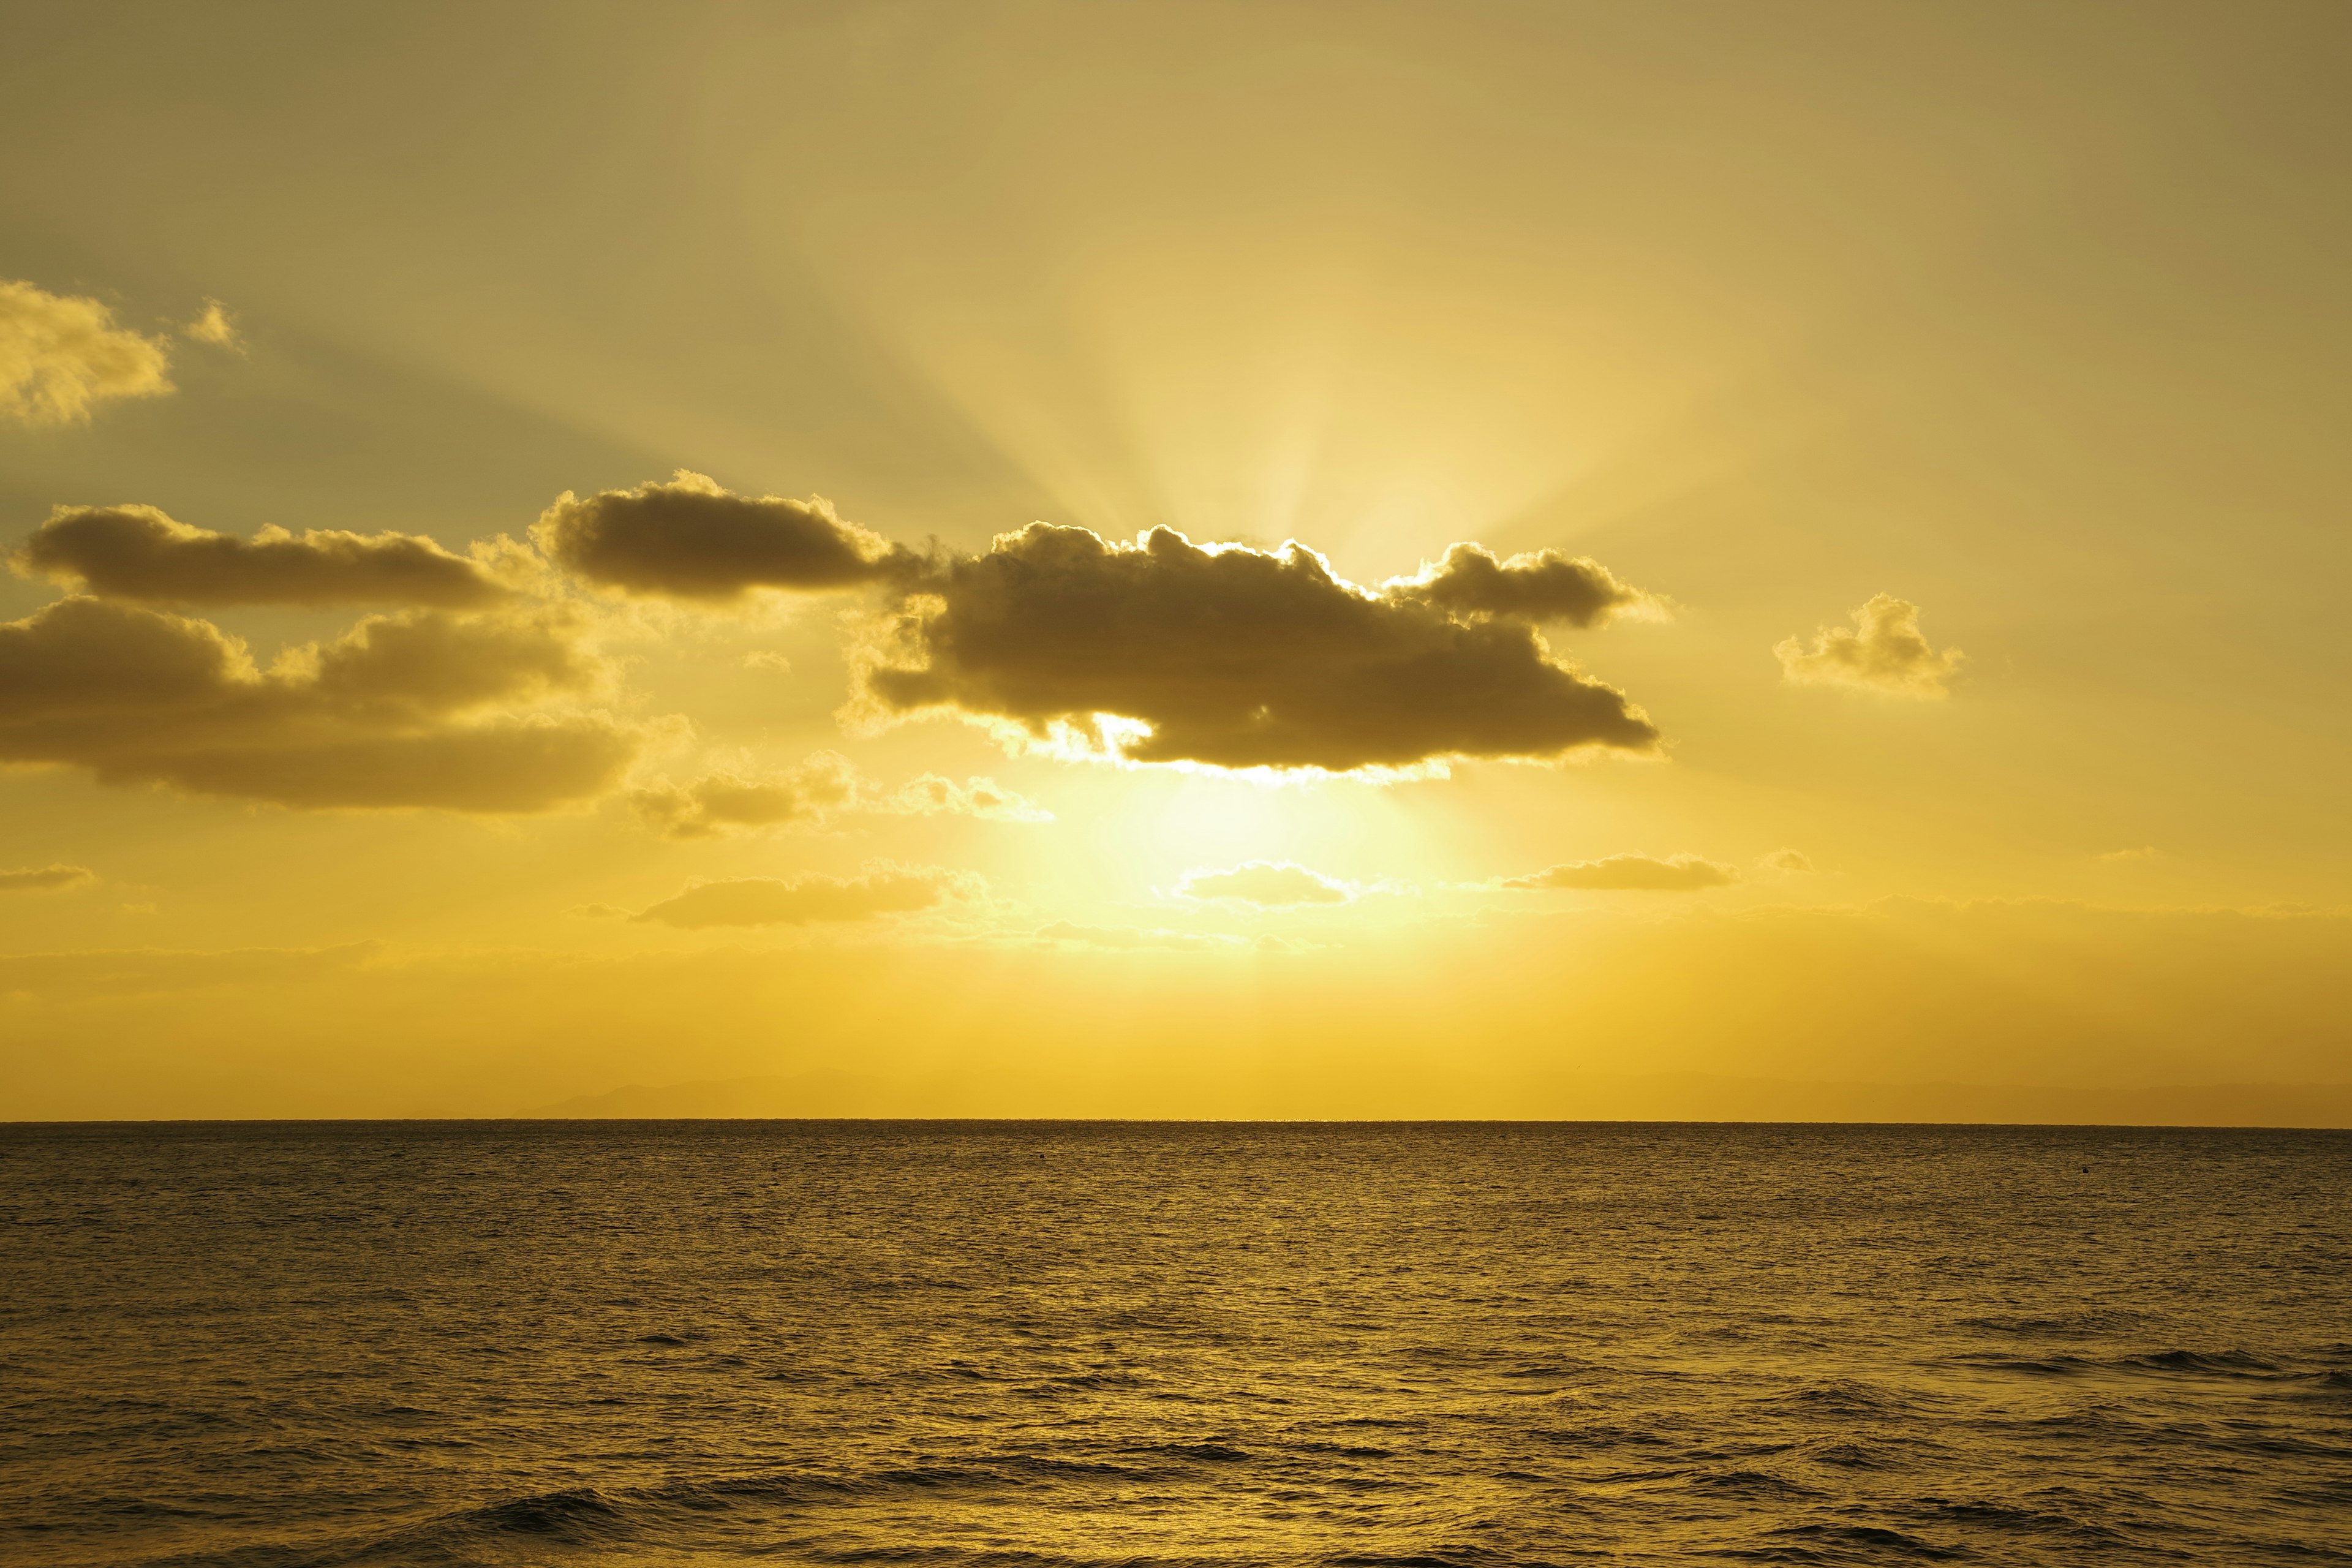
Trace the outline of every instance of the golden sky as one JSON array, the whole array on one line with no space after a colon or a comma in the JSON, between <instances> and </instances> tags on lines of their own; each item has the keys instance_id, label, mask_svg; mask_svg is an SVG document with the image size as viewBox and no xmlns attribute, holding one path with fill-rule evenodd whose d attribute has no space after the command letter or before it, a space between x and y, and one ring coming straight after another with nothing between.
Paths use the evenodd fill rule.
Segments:
<instances>
[{"instance_id":1,"label":"golden sky","mask_svg":"<svg viewBox=\"0 0 2352 1568\"><path fill-rule=\"evenodd\" d=\"M0 1117L500 1113L631 1086L771 1076L814 1086L806 1104L929 1114L1572 1115L1622 1078L2075 1087L2352 1082L2347 544L2352 115L2337 79L2352 16L2336 5L853 4L56 7L14 19L0 71Z\"/></svg>"}]
</instances>

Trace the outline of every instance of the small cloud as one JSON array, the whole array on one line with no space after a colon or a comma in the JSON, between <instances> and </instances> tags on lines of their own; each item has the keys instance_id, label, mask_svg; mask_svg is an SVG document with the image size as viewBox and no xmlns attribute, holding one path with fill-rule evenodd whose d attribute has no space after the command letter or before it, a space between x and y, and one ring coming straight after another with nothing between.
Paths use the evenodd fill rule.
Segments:
<instances>
[{"instance_id":1,"label":"small cloud","mask_svg":"<svg viewBox=\"0 0 2352 1568\"><path fill-rule=\"evenodd\" d=\"M1591 861L1557 865L1529 876L1504 879L1499 885L1508 889L1690 890L1727 885L1739 880L1739 874L1734 868L1691 855L1676 855L1662 859L1638 854L1622 854Z\"/></svg>"},{"instance_id":2,"label":"small cloud","mask_svg":"<svg viewBox=\"0 0 2352 1568\"><path fill-rule=\"evenodd\" d=\"M1853 612L1853 627L1823 627L1810 647L1791 637L1774 647L1788 683L1834 686L1908 699L1938 700L1948 696L1947 684L1965 657L1959 648L1934 649L1919 630L1919 606L1881 593Z\"/></svg>"},{"instance_id":3,"label":"small cloud","mask_svg":"<svg viewBox=\"0 0 2352 1568\"><path fill-rule=\"evenodd\" d=\"M782 773L751 779L730 773L713 773L683 786L665 782L629 792L628 801L640 818L669 838L683 839L714 837L737 829L752 830L816 820L830 809L849 806L866 787L850 760L834 752L818 752Z\"/></svg>"},{"instance_id":4,"label":"small cloud","mask_svg":"<svg viewBox=\"0 0 2352 1568\"><path fill-rule=\"evenodd\" d=\"M629 919L630 910L607 903L596 902L574 906L563 911L568 918L593 919Z\"/></svg>"},{"instance_id":5,"label":"small cloud","mask_svg":"<svg viewBox=\"0 0 2352 1568\"><path fill-rule=\"evenodd\" d=\"M1450 545L1440 565L1425 566L1415 577L1392 579L1381 587L1391 597L1426 601L1458 616L1514 616L1536 622L1562 621L1578 627L1589 627L1627 612L1664 616L1663 603L1616 579L1609 570L1589 557L1571 558L1552 549L1499 559L1475 542Z\"/></svg>"},{"instance_id":6,"label":"small cloud","mask_svg":"<svg viewBox=\"0 0 2352 1568\"><path fill-rule=\"evenodd\" d=\"M825 499L750 498L730 493L706 476L680 469L668 480L581 498L567 490L543 513L531 534L550 559L588 582L630 595L726 603L758 588L813 591L869 584L903 571L909 556L877 535L839 517Z\"/></svg>"},{"instance_id":7,"label":"small cloud","mask_svg":"<svg viewBox=\"0 0 2352 1568\"><path fill-rule=\"evenodd\" d=\"M0 416L36 426L83 423L96 404L119 399L163 395L174 390L168 377L169 353L164 342L116 326L110 308L96 299L51 294L26 281L0 281Z\"/></svg>"},{"instance_id":8,"label":"small cloud","mask_svg":"<svg viewBox=\"0 0 2352 1568\"><path fill-rule=\"evenodd\" d=\"M1055 820L1052 813L986 777L973 776L960 784L941 776L927 773L866 807L877 813L899 815L961 815L992 820L1039 823Z\"/></svg>"},{"instance_id":9,"label":"small cloud","mask_svg":"<svg viewBox=\"0 0 2352 1568\"><path fill-rule=\"evenodd\" d=\"M64 864L55 864L46 867L0 870L0 892L16 891L54 891L79 886L96 880L96 873L88 868Z\"/></svg>"},{"instance_id":10,"label":"small cloud","mask_svg":"<svg viewBox=\"0 0 2352 1568\"><path fill-rule=\"evenodd\" d=\"M2101 863L2114 865L2134 864L2150 861L2160 858L2160 853L2155 847L2144 846L2136 847L2119 849L2100 854L2096 858Z\"/></svg>"},{"instance_id":11,"label":"small cloud","mask_svg":"<svg viewBox=\"0 0 2352 1568\"><path fill-rule=\"evenodd\" d=\"M976 776L960 783L934 774L924 774L891 791L866 779L847 758L832 752L819 752L781 773L758 778L717 772L681 786L665 781L630 792L628 799L642 819L669 837L684 840L822 820L835 814L909 815L961 815L1002 821L1041 822L1053 820L1051 813L989 779Z\"/></svg>"},{"instance_id":12,"label":"small cloud","mask_svg":"<svg viewBox=\"0 0 2352 1568\"><path fill-rule=\"evenodd\" d=\"M1352 887L1296 864L1254 861L1223 871L1197 870L1187 874L1178 888L1181 896L1202 900L1225 900L1268 907L1344 903L1355 897Z\"/></svg>"},{"instance_id":13,"label":"small cloud","mask_svg":"<svg viewBox=\"0 0 2352 1568\"><path fill-rule=\"evenodd\" d=\"M1039 941L1127 951L1150 949L1193 952L1229 951L1245 944L1241 938L1223 935L1203 935L1160 929L1085 926L1064 921L1039 928L1034 934Z\"/></svg>"},{"instance_id":14,"label":"small cloud","mask_svg":"<svg viewBox=\"0 0 2352 1568\"><path fill-rule=\"evenodd\" d=\"M157 913L158 906L153 902L127 902L119 906L119 913L132 916L152 916Z\"/></svg>"},{"instance_id":15,"label":"small cloud","mask_svg":"<svg viewBox=\"0 0 2352 1568\"><path fill-rule=\"evenodd\" d=\"M859 921L881 916L926 910L950 900L978 898L983 889L976 876L936 868L905 867L885 861L869 863L863 875L846 879L814 873L789 879L739 879L698 883L630 917L638 923L660 923L684 929Z\"/></svg>"},{"instance_id":16,"label":"small cloud","mask_svg":"<svg viewBox=\"0 0 2352 1568\"><path fill-rule=\"evenodd\" d=\"M235 317L218 300L207 299L198 318L183 328L184 334L193 340L223 348L236 349L242 346Z\"/></svg>"},{"instance_id":17,"label":"small cloud","mask_svg":"<svg viewBox=\"0 0 2352 1568\"><path fill-rule=\"evenodd\" d=\"M1809 857L1795 849L1784 847L1767 854L1757 861L1757 869L1787 874L1808 874L1816 869Z\"/></svg>"},{"instance_id":18,"label":"small cloud","mask_svg":"<svg viewBox=\"0 0 2352 1568\"><path fill-rule=\"evenodd\" d=\"M754 650L744 655L741 660L742 666L747 668L765 670L779 673L790 673L793 668L791 661L785 655L771 650Z\"/></svg>"}]
</instances>

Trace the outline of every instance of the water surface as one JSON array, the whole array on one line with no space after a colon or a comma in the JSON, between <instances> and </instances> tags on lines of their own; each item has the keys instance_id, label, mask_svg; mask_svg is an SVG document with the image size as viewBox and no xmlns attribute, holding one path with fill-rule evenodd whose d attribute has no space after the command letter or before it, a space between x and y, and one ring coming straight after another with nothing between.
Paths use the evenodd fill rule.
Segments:
<instances>
[{"instance_id":1,"label":"water surface","mask_svg":"<svg viewBox=\"0 0 2352 1568\"><path fill-rule=\"evenodd\" d=\"M49 1565L993 1564L2094 1563L2352 1563L2352 1133L2260 1131L1567 1124L1319 1125L804 1122L480 1122L0 1126L0 1563Z\"/></svg>"}]
</instances>

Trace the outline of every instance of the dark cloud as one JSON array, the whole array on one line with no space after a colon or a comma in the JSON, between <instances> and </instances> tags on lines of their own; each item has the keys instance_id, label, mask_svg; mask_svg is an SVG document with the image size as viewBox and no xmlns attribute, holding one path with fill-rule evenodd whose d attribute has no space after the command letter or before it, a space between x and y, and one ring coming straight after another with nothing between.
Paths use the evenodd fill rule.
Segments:
<instances>
[{"instance_id":1,"label":"dark cloud","mask_svg":"<svg viewBox=\"0 0 2352 1568\"><path fill-rule=\"evenodd\" d=\"M511 596L478 563L447 552L429 538L389 532L372 535L314 529L298 536L278 527L264 528L250 540L183 524L152 506L58 507L9 559L18 574L79 585L102 596L162 604L323 605L354 604L390 604L453 608L481 607Z\"/></svg>"},{"instance_id":2,"label":"dark cloud","mask_svg":"<svg viewBox=\"0 0 2352 1568\"><path fill-rule=\"evenodd\" d=\"M1587 746L1652 751L1659 734L1622 693L1559 662L1527 619L1487 612L1455 615L1412 584L1377 594L1335 577L1318 555L1294 545L1276 554L1237 547L1202 549L1170 529L1155 530L1138 544L1112 543L1085 529L1038 524L997 539L988 554L938 562L906 597L881 646L869 650L864 687L870 710L885 717L937 709L1013 724L1039 741L1061 731L1132 761L1340 771L1469 758L1555 758Z\"/></svg>"},{"instance_id":3,"label":"dark cloud","mask_svg":"<svg viewBox=\"0 0 2352 1568\"><path fill-rule=\"evenodd\" d=\"M1589 558L1571 558L1551 550L1515 555L1502 562L1474 542L1451 545L1442 563L1412 578L1391 580L1384 588L1391 596L1421 600L1460 616L1513 616L1533 621L1559 620L1583 628L1603 621L1617 612L1654 604L1650 597L1616 579L1607 569Z\"/></svg>"},{"instance_id":4,"label":"dark cloud","mask_svg":"<svg viewBox=\"0 0 2352 1568\"><path fill-rule=\"evenodd\" d=\"M969 874L876 861L856 879L811 874L790 879L740 879L699 883L633 916L633 920L688 929L855 921L929 909L953 899L977 896L978 881Z\"/></svg>"},{"instance_id":5,"label":"dark cloud","mask_svg":"<svg viewBox=\"0 0 2352 1568\"><path fill-rule=\"evenodd\" d=\"M1965 657L1958 647L1936 651L1919 629L1919 606L1881 593L1853 612L1853 627L1823 627L1809 646L1796 637L1786 638L1773 648L1789 683L1831 685L1904 698L1935 700L1948 696L1947 684Z\"/></svg>"},{"instance_id":6,"label":"dark cloud","mask_svg":"<svg viewBox=\"0 0 2352 1568\"><path fill-rule=\"evenodd\" d=\"M256 668L244 646L207 622L79 596L0 626L0 762L80 765L108 783L159 783L192 792L311 807L429 807L483 812L534 812L608 789L639 748L637 733L600 716L518 713L511 710L593 686L600 668L577 647L577 627L557 616L463 617L432 610L367 618L336 642L292 650L266 671Z\"/></svg>"},{"instance_id":7,"label":"dark cloud","mask_svg":"<svg viewBox=\"0 0 2352 1568\"><path fill-rule=\"evenodd\" d=\"M0 870L0 892L57 890L95 881L95 873L87 868L63 864L54 864L47 867Z\"/></svg>"},{"instance_id":8,"label":"dark cloud","mask_svg":"<svg viewBox=\"0 0 2352 1568\"><path fill-rule=\"evenodd\" d=\"M1353 895L1348 887L1297 864L1251 861L1225 871L1192 871L1182 879L1180 889L1185 896L1200 900L1228 900L1271 907L1348 902Z\"/></svg>"},{"instance_id":9,"label":"dark cloud","mask_svg":"<svg viewBox=\"0 0 2352 1568\"><path fill-rule=\"evenodd\" d=\"M1662 859L1637 854L1622 854L1587 862L1561 864L1526 877L1503 879L1501 887L1519 889L1688 890L1725 885L1739 880L1737 869L1691 855L1676 855Z\"/></svg>"},{"instance_id":10,"label":"dark cloud","mask_svg":"<svg viewBox=\"0 0 2352 1568\"><path fill-rule=\"evenodd\" d=\"M542 551L555 563L591 583L636 595L727 602L758 587L814 590L864 585L908 568L914 558L877 535L837 517L828 500L738 497L701 475L680 469L671 480L580 498L567 491L544 513L531 532Z\"/></svg>"},{"instance_id":11,"label":"dark cloud","mask_svg":"<svg viewBox=\"0 0 2352 1568\"><path fill-rule=\"evenodd\" d=\"M115 325L110 310L95 298L53 295L26 281L0 281L0 416L30 425L63 425L86 421L94 404L116 399L159 395L172 392L168 351L163 342Z\"/></svg>"}]
</instances>

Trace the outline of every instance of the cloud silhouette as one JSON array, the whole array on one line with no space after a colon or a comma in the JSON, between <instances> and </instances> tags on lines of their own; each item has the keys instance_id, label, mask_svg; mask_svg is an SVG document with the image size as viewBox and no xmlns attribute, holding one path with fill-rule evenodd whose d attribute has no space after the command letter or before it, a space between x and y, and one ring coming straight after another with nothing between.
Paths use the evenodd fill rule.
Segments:
<instances>
[{"instance_id":1,"label":"cloud silhouette","mask_svg":"<svg viewBox=\"0 0 2352 1568\"><path fill-rule=\"evenodd\" d=\"M1676 855L1662 859L1637 854L1620 854L1591 861L1560 864L1526 877L1505 879L1499 886L1516 889L1686 890L1727 885L1739 879L1736 868L1690 855Z\"/></svg>"},{"instance_id":2,"label":"cloud silhouette","mask_svg":"<svg viewBox=\"0 0 2352 1568\"><path fill-rule=\"evenodd\" d=\"M96 880L96 873L86 868L64 864L53 864L47 867L0 870L0 892L58 890Z\"/></svg>"},{"instance_id":3,"label":"cloud silhouette","mask_svg":"<svg viewBox=\"0 0 2352 1568\"><path fill-rule=\"evenodd\" d=\"M1920 632L1918 605L1881 593L1853 612L1853 627L1822 627L1809 647L1793 636L1774 647L1787 682L1833 686L1907 699L1939 700L1948 695L1947 683L1965 657L1958 647L1936 651Z\"/></svg>"},{"instance_id":4,"label":"cloud silhouette","mask_svg":"<svg viewBox=\"0 0 2352 1568\"><path fill-rule=\"evenodd\" d=\"M734 601L754 588L818 590L858 586L910 569L914 557L870 531L840 519L823 497L803 501L771 497L755 499L731 494L707 477L681 468L670 480L580 498L568 490L541 515L531 534L550 559L588 582L630 594L714 602Z\"/></svg>"},{"instance_id":5,"label":"cloud silhouette","mask_svg":"<svg viewBox=\"0 0 2352 1568\"><path fill-rule=\"evenodd\" d=\"M163 342L115 326L110 308L95 299L51 294L26 281L0 281L0 416L36 426L86 422L94 405L112 400L161 395L174 390L168 378L169 354Z\"/></svg>"},{"instance_id":6,"label":"cloud silhouette","mask_svg":"<svg viewBox=\"0 0 2352 1568\"><path fill-rule=\"evenodd\" d=\"M865 711L882 719L937 710L1012 727L1034 741L1074 740L1095 752L1138 762L1339 771L1426 764L1463 757L1553 759L1583 748L1653 751L1659 733L1623 694L1557 661L1528 620L1487 610L1458 616L1426 596L1426 583L1375 593L1337 578L1319 555L1294 544L1276 553L1233 546L1203 548L1165 527L1131 544L1111 542L1085 529L1040 523L997 538L988 553L939 561L910 586L879 643L865 650Z\"/></svg>"},{"instance_id":7,"label":"cloud silhouette","mask_svg":"<svg viewBox=\"0 0 2352 1568\"><path fill-rule=\"evenodd\" d=\"M182 524L152 506L58 507L9 558L18 574L80 586L100 596L171 605L266 605L317 606L369 603L462 608L487 606L512 596L478 562L449 552L427 537L387 532L372 535L314 529L298 536L281 528L265 527L250 540Z\"/></svg>"},{"instance_id":8,"label":"cloud silhouette","mask_svg":"<svg viewBox=\"0 0 2352 1568\"><path fill-rule=\"evenodd\" d=\"M1589 558L1571 558L1551 550L1518 554L1503 561L1475 543L1452 544L1441 563L1410 578L1393 579L1382 586L1391 596L1425 601L1457 616L1507 616L1537 621L1560 620L1580 627L1594 626L1620 611L1654 605L1656 601L1616 579L1607 569Z\"/></svg>"},{"instance_id":9,"label":"cloud silhouette","mask_svg":"<svg viewBox=\"0 0 2352 1568\"><path fill-rule=\"evenodd\" d=\"M810 874L790 879L738 879L698 883L632 917L636 921L688 929L856 921L929 909L953 899L977 897L980 882L969 873L873 861L856 879Z\"/></svg>"},{"instance_id":10,"label":"cloud silhouette","mask_svg":"<svg viewBox=\"0 0 2352 1568\"><path fill-rule=\"evenodd\" d=\"M1269 907L1349 902L1354 894L1348 886L1297 864L1251 861L1227 870L1189 872L1178 889L1183 896L1199 900L1226 900Z\"/></svg>"},{"instance_id":11,"label":"cloud silhouette","mask_svg":"<svg viewBox=\"0 0 2352 1568\"><path fill-rule=\"evenodd\" d=\"M577 644L578 627L562 616L458 616L434 610L366 618L339 640L291 649L263 671L241 644L209 623L109 601L76 596L0 627L0 762L77 764L110 784L162 784L185 791L307 807L428 807L482 812L532 812L604 792L640 749L638 732L597 715L516 712L542 700L589 689L604 671Z\"/></svg>"},{"instance_id":12,"label":"cloud silhouette","mask_svg":"<svg viewBox=\"0 0 2352 1568\"><path fill-rule=\"evenodd\" d=\"M1051 814L990 779L975 776L961 784L936 774L923 774L893 791L877 785L837 752L819 752L781 773L748 778L729 772L713 773L682 786L664 781L629 793L630 803L643 819L670 838L688 839L824 819L833 814L907 815L959 815L1010 821L1051 821Z\"/></svg>"}]
</instances>

